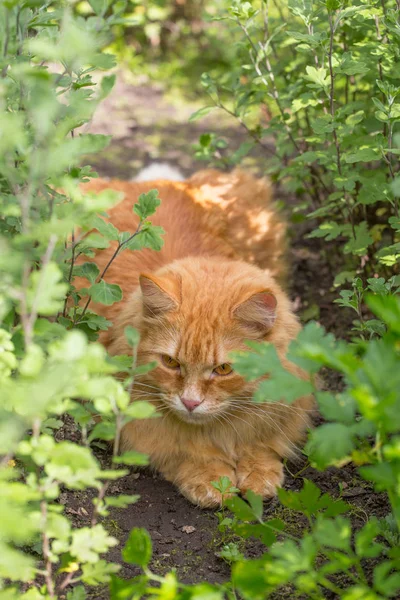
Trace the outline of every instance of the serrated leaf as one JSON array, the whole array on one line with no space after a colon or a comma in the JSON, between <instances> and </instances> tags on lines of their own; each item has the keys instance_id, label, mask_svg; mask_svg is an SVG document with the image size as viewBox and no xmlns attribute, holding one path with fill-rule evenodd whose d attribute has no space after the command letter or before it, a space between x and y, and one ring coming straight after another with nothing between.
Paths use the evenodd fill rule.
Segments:
<instances>
[{"instance_id":1,"label":"serrated leaf","mask_svg":"<svg viewBox=\"0 0 400 600\"><path fill-rule=\"evenodd\" d=\"M100 271L98 267L95 263L91 262L86 262L80 265L75 265L73 269L73 277L82 277L88 280L92 284L95 282L100 273Z\"/></svg>"},{"instance_id":2,"label":"serrated leaf","mask_svg":"<svg viewBox=\"0 0 400 600\"><path fill-rule=\"evenodd\" d=\"M130 533L127 541L122 551L122 556L124 561L129 563L138 565L145 568L151 560L152 552L152 544L151 539L147 531L142 528L134 528Z\"/></svg>"},{"instance_id":3,"label":"serrated leaf","mask_svg":"<svg viewBox=\"0 0 400 600\"><path fill-rule=\"evenodd\" d=\"M252 508L242 499L236 496L226 499L225 503L228 508L235 514L235 516L242 520L247 521L254 521L258 519Z\"/></svg>"},{"instance_id":4,"label":"serrated leaf","mask_svg":"<svg viewBox=\"0 0 400 600\"><path fill-rule=\"evenodd\" d=\"M384 545L375 541L378 536L381 532L379 523L376 517L371 517L369 521L364 525L362 529L355 534L355 547L357 555L361 558L375 558L381 554L386 549Z\"/></svg>"},{"instance_id":5,"label":"serrated leaf","mask_svg":"<svg viewBox=\"0 0 400 600\"><path fill-rule=\"evenodd\" d=\"M335 239L342 234L343 229L343 225L332 221L328 221L321 224L317 229L313 231L307 236L311 238L320 237L324 237L328 241Z\"/></svg>"},{"instance_id":6,"label":"serrated leaf","mask_svg":"<svg viewBox=\"0 0 400 600\"><path fill-rule=\"evenodd\" d=\"M343 157L346 163L352 164L358 162L368 162L373 161L380 160L381 154L379 150L375 148L371 147L367 147L365 148L361 148L355 152L346 154Z\"/></svg>"},{"instance_id":7,"label":"serrated leaf","mask_svg":"<svg viewBox=\"0 0 400 600\"><path fill-rule=\"evenodd\" d=\"M89 290L89 294L94 301L109 306L121 300L123 296L122 290L119 285L113 284L109 284L102 280L100 282L93 285L91 287Z\"/></svg>"},{"instance_id":8,"label":"serrated leaf","mask_svg":"<svg viewBox=\"0 0 400 600\"><path fill-rule=\"evenodd\" d=\"M344 253L351 253L357 255L364 255L367 251L368 246L370 246L374 241L369 232L367 223L363 221L354 227L355 233L355 238L351 236L344 248Z\"/></svg>"},{"instance_id":9,"label":"serrated leaf","mask_svg":"<svg viewBox=\"0 0 400 600\"><path fill-rule=\"evenodd\" d=\"M100 217L96 215L92 219L91 223L92 227L98 230L100 234L104 236L107 240L114 241L118 240L120 235L118 229L110 222L106 221Z\"/></svg>"},{"instance_id":10,"label":"serrated leaf","mask_svg":"<svg viewBox=\"0 0 400 600\"><path fill-rule=\"evenodd\" d=\"M50 262L39 271L32 272L30 276L30 286L28 292L28 304L30 309L34 305L38 313L49 316L57 312L61 307L68 289L68 285L62 281L62 274L58 266L54 263Z\"/></svg>"},{"instance_id":11,"label":"serrated leaf","mask_svg":"<svg viewBox=\"0 0 400 600\"><path fill-rule=\"evenodd\" d=\"M322 546L333 548L345 551L350 551L351 531L350 521L340 516L339 516L334 519L326 519L318 518L313 534L318 544Z\"/></svg>"},{"instance_id":12,"label":"serrated leaf","mask_svg":"<svg viewBox=\"0 0 400 600\"><path fill-rule=\"evenodd\" d=\"M85 527L73 530L72 535L72 540L70 550L71 555L75 557L80 561L84 563L93 563L97 562L100 554L106 552L109 548L118 544L118 540L113 537L109 536L107 532L102 525L98 524L91 528Z\"/></svg>"},{"instance_id":13,"label":"serrated leaf","mask_svg":"<svg viewBox=\"0 0 400 600\"><path fill-rule=\"evenodd\" d=\"M158 196L158 189L153 189L148 192L140 194L138 201L134 206L134 212L139 216L141 220L145 220L154 213L161 202L160 198Z\"/></svg>"},{"instance_id":14,"label":"serrated leaf","mask_svg":"<svg viewBox=\"0 0 400 600\"><path fill-rule=\"evenodd\" d=\"M164 245L164 241L162 237L165 233L165 230L160 226L156 226L149 224L147 224L140 233L138 237L138 242L140 241L142 247L149 248L156 251L160 251Z\"/></svg>"},{"instance_id":15,"label":"serrated leaf","mask_svg":"<svg viewBox=\"0 0 400 600\"><path fill-rule=\"evenodd\" d=\"M353 435L351 428L344 424L340 423L330 423L322 425L310 433L309 439L306 445L306 451L310 458L311 463L321 470L330 465L333 465L346 457L350 454L354 446Z\"/></svg>"}]
</instances>

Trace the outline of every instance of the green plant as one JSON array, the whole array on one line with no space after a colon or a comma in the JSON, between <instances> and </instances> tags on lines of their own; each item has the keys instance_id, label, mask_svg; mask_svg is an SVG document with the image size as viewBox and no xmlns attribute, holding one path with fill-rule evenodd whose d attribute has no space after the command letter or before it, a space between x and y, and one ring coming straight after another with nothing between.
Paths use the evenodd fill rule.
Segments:
<instances>
[{"instance_id":1,"label":"green plant","mask_svg":"<svg viewBox=\"0 0 400 600\"><path fill-rule=\"evenodd\" d=\"M100 218L120 197L110 190L96 195L83 193L78 184L96 175L82 163L84 156L106 146L108 137L84 134L81 129L113 86L115 76L103 76L96 84L92 73L114 67L114 58L104 50L112 40L111 29L123 25L127 2L90 2L73 15L61 2L0 2L0 198L2 217L0 224L0 480L0 563L0 600L85 599L88 589L109 584L111 599L150 597L219 600L240 597L250 600L265 598L289 584L295 594L317 599L330 593L346 600L394 598L399 595L400 477L400 310L398 274L399 235L396 130L398 119L398 5L392 2L290 1L288 9L279 2L232 2L221 16L236 44L237 56L230 71L218 82L205 75L202 82L218 107L237 117L252 139L233 156L213 133L202 138L198 156L228 164L239 162L254 143L268 151L267 135L274 134L278 151L267 167L274 180L282 179L301 198L295 215L319 220L313 236L339 245L345 258L335 284L352 281L350 290L342 290L338 303L356 312L355 332L360 335L350 343L338 340L314 323L309 323L290 347L289 357L310 375L309 381L298 380L284 370L272 346L253 344L250 352L236 355L236 367L245 377L262 378L254 401L292 402L302 394L313 393L325 422L311 432L305 449L311 463L319 469L353 462L363 479L389 498L392 511L382 520L372 518L360 528L352 528L346 503L323 494L308 480L300 492L279 491L281 505L301 516L300 534L291 533L282 518L264 519L262 499L250 493L242 500L226 478L214 483L224 498L224 507L218 516L222 545L220 557L233 564L232 579L222 585L180 583L173 571L162 577L149 568L153 548L147 531L134 528L123 551L123 560L142 568L142 574L126 581L118 576L119 565L107 562L103 555L118 542L101 521L115 507L125 507L138 500L136 495L107 496L111 482L127 472L118 465L146 465L147 457L135 452L118 453L121 428L132 418L157 418L147 402L128 403L135 377L153 365L135 366L139 332L127 327L125 334L132 349L130 355L110 358L95 339L112 324L90 310L92 300L108 304L121 300L121 289L104 281L108 265L101 273L93 263L76 261L115 241L114 261L121 252L161 247L163 231L148 221L160 202L155 189L140 197L134 209L141 219L136 232L120 232ZM62 491L93 492L93 508L84 526L76 527L59 501ZM344 388L340 393L318 390L316 380L320 368L330 369L342 376ZM267 550L259 559L244 559L242 539L258 538ZM113 443L110 455L101 465L92 448L97 441ZM58 432L73 420L77 441L59 440ZM85 276L90 285L77 293L72 282L75 276ZM260 119L258 109L265 101L268 105ZM124 373L124 382L113 378L114 373Z\"/></svg>"},{"instance_id":2,"label":"green plant","mask_svg":"<svg viewBox=\"0 0 400 600\"><path fill-rule=\"evenodd\" d=\"M141 196L134 209L141 219L137 232L120 232L97 216L118 201L118 194L110 190L96 196L83 193L78 184L95 175L88 166L81 166L82 156L107 146L109 137L82 133L80 127L90 119L96 107L112 88L116 76L103 76L97 84L92 77L93 72L114 66L114 57L101 51L111 38L110 30L120 19L126 2L114 4L107 17L99 3L92 2L95 13L86 18L74 18L59 2L5 2L0 3L0 77L0 182L2 218L0 224L1 271L0 300L0 377L1 381L0 468L1 487L0 508L0 573L2 598L57 598L71 584L102 585L120 568L100 557L117 542L98 521L114 506L124 507L137 500L136 495L107 498L108 483L128 472L116 465L146 464L146 457L132 451L119 455L120 432L124 424L135 418L151 418L155 409L145 401L129 405L134 376L151 366L137 368L135 362L138 333L129 328L126 333L133 355L110 360L101 345L88 343L111 323L88 310L92 299L108 305L122 298L120 287L106 283L94 263L75 264L78 255L92 256L95 248L106 247L111 239L118 242L112 261L123 249L161 248L161 228L153 227L148 219L160 202L155 190ZM74 527L58 500L62 489L82 490L95 489L90 526ZM110 468L102 468L89 445L95 439L114 441ZM64 424L64 415L74 417L82 444L56 440L54 435ZM86 276L91 286L78 295L72 283L75 275ZM86 597L82 585L71 594L74 599ZM115 372L126 372L125 383L111 377Z\"/></svg>"},{"instance_id":3,"label":"green plant","mask_svg":"<svg viewBox=\"0 0 400 600\"><path fill-rule=\"evenodd\" d=\"M236 521L235 517L227 514L226 500L233 495L240 491L234 486L228 477L224 476L217 481L212 482L213 487L221 493L221 508L215 513L218 520L218 524L217 528L219 535L214 536L213 544L219 549L215 554L230 564L244 558L241 550L243 545L241 539L232 532Z\"/></svg>"},{"instance_id":4,"label":"green plant","mask_svg":"<svg viewBox=\"0 0 400 600\"><path fill-rule=\"evenodd\" d=\"M398 157L396 130L400 117L398 98L400 83L398 73L399 7L395 0L351 2L336 0L292 0L286 4L266 0L243 2L228 2L216 18L225 24L225 35L235 42L236 56L229 71L203 74L201 83L211 99L210 105L197 111L192 118L199 118L216 108L234 116L249 134L249 140L231 160L235 165L256 145L266 154L266 171L274 180L281 181L301 199L294 208L294 219L312 219L318 223L309 236L335 242L335 249L340 249L342 272L335 275L338 283L358 274L371 278L378 271L387 277L399 261ZM212 157L212 136L199 142L202 154ZM273 151L269 140L272 136L275 142Z\"/></svg>"}]
</instances>

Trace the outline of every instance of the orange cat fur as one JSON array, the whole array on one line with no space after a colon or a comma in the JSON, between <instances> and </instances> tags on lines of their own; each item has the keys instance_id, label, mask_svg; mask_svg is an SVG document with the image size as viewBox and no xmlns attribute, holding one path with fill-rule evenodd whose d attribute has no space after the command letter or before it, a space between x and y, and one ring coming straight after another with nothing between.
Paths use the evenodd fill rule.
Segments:
<instances>
[{"instance_id":1,"label":"orange cat fur","mask_svg":"<svg viewBox=\"0 0 400 600\"><path fill-rule=\"evenodd\" d=\"M229 366L229 352L246 348L244 340L265 340L274 344L281 359L288 369L301 376L299 369L284 358L288 345L301 328L280 285L286 272L284 253L285 226L275 212L268 183L238 170L228 174L206 169L185 182L156 181L143 183L93 180L83 188L98 191L109 188L124 192L126 198L109 211L109 220L120 230L136 231L137 219L131 208L141 193L157 187L162 203L152 221L166 229L165 244L160 253L149 250L137 252L125 251L113 262L106 275L106 282L119 284L123 291L123 301L112 306L94 305L95 310L112 321L114 325L100 337L111 354L125 354L131 352L122 332L127 325L134 325L142 334L137 356L139 364L156 361L157 367L134 384L132 399L144 399L154 403L161 414L160 418L134 421L125 426L122 435L122 450L134 449L148 454L152 465L177 486L188 499L201 506L216 506L222 497L209 483L225 475L243 492L249 489L266 497L273 495L283 481L282 457L290 456L303 436L312 402L309 398L302 398L291 406L280 403L254 404L251 399L256 384L247 382ZM102 271L116 247L112 244L109 248L97 252L94 260ZM88 286L85 279L75 279L76 287Z\"/></svg>"}]
</instances>

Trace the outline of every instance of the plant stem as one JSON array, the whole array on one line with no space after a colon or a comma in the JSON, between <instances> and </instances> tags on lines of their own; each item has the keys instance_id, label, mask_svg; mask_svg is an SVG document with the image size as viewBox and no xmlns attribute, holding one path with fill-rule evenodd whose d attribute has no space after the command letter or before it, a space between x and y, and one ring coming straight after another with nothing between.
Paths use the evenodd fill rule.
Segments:
<instances>
[{"instance_id":1,"label":"plant stem","mask_svg":"<svg viewBox=\"0 0 400 600\"><path fill-rule=\"evenodd\" d=\"M29 313L27 296L29 285L30 261L26 260L23 268L22 285L22 291L20 301L21 320L23 329L25 349L29 347L32 342L33 336L33 329L38 313L38 302L44 281L45 269L49 263L55 247L58 238L53 233L50 237L46 251L41 260L41 266L40 275L34 299Z\"/></svg>"},{"instance_id":2,"label":"plant stem","mask_svg":"<svg viewBox=\"0 0 400 600\"><path fill-rule=\"evenodd\" d=\"M330 34L328 58L329 71L330 75L330 88L329 97L330 111L333 127L333 134L336 151L336 160L338 173L342 178L341 150L336 129L334 124L335 112L334 100L335 86L334 88L335 80L335 75L333 69L333 46L335 30L335 26L333 20L333 16L330 11L328 14ZM354 239L356 238L354 222L352 208L347 193L343 187L344 200L345 199L348 211L348 215L350 220L353 237Z\"/></svg>"},{"instance_id":3,"label":"plant stem","mask_svg":"<svg viewBox=\"0 0 400 600\"><path fill-rule=\"evenodd\" d=\"M100 282L104 277L112 263L116 258L125 245L126 245L133 239L141 232L142 223L143 224L141 220L136 230L128 239L123 242L118 242L117 248L108 262L105 267L103 271L97 279L96 283ZM74 325L75 325L81 322L86 312L89 305L90 305L92 299L93 298L89 297L84 307L82 312L77 321L74 321Z\"/></svg>"},{"instance_id":4,"label":"plant stem","mask_svg":"<svg viewBox=\"0 0 400 600\"><path fill-rule=\"evenodd\" d=\"M3 55L5 59L7 57L9 41L10 37L10 29L9 16L10 10L6 9L5 35L5 37L3 49ZM4 66L1 73L1 77L4 78L6 77L9 65L7 61L4 62L6 63Z\"/></svg>"},{"instance_id":5,"label":"plant stem","mask_svg":"<svg viewBox=\"0 0 400 600\"><path fill-rule=\"evenodd\" d=\"M45 580L47 588L47 591L51 599L55 598L55 592L53 579L52 572L52 564L50 558L50 545L49 538L46 532L47 524L47 504L45 500L42 500L40 504L41 509L42 521L43 521L42 526L43 531L42 535L43 551L43 555L45 562Z\"/></svg>"},{"instance_id":6,"label":"plant stem","mask_svg":"<svg viewBox=\"0 0 400 600\"><path fill-rule=\"evenodd\" d=\"M75 251L76 247L75 240L75 235L74 231L72 231L71 238L72 244L71 249L72 251L70 267L68 277L68 282L70 285L72 277L72 276L75 260ZM63 317L66 317L67 305L70 294L68 291L64 302L63 313Z\"/></svg>"},{"instance_id":7,"label":"plant stem","mask_svg":"<svg viewBox=\"0 0 400 600\"><path fill-rule=\"evenodd\" d=\"M231 110L221 103L218 97L217 101L213 98L212 98L218 108L222 109L222 110L236 119L239 123L254 140L258 144L271 156L275 154L274 148L264 143L254 131L249 128L249 127L242 118L242 117L235 112Z\"/></svg>"}]
</instances>

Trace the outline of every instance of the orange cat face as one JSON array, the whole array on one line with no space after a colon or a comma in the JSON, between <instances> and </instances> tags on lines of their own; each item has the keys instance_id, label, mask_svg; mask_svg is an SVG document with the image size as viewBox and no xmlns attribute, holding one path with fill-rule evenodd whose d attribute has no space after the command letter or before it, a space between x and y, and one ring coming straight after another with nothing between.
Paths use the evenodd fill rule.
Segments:
<instances>
[{"instance_id":1,"label":"orange cat face","mask_svg":"<svg viewBox=\"0 0 400 600\"><path fill-rule=\"evenodd\" d=\"M147 377L142 389L154 395L161 407L161 411L172 412L185 422L201 424L215 418L223 421L223 417L251 398L255 384L247 382L231 367L229 356L232 351L246 348L243 342L247 339L267 339L277 320L281 323L279 296L285 298L283 293L270 277L257 268L241 262L220 262L211 258L201 259L190 258L178 261L160 272L160 276L141 275L140 282L143 298L143 322L142 337L138 357L140 362L156 361L157 366Z\"/></svg>"}]
</instances>

